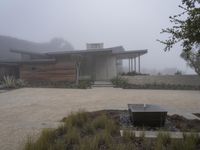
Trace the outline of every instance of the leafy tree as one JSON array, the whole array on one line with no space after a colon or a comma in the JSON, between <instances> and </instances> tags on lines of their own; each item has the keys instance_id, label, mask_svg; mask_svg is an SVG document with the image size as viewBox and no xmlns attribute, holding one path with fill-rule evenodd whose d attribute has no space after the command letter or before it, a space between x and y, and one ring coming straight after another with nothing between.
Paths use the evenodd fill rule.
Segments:
<instances>
[{"instance_id":1,"label":"leafy tree","mask_svg":"<svg viewBox=\"0 0 200 150\"><path fill-rule=\"evenodd\" d=\"M195 72L199 74L200 76L200 0L182 0L182 5L178 6L184 11L181 13L170 17L170 22L174 25L170 28L162 29L162 33L166 33L170 35L170 36L166 41L157 40L164 44L165 46L164 50L167 51L171 49L175 44L180 43L181 43L182 48L182 52L181 57L186 60L189 65L193 68L194 68Z\"/></svg>"}]
</instances>

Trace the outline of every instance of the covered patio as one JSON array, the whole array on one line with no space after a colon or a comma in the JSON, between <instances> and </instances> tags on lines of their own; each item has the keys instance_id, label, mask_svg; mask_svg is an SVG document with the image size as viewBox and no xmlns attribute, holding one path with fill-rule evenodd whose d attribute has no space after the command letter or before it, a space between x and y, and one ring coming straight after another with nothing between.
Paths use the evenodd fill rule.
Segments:
<instances>
[{"instance_id":1,"label":"covered patio","mask_svg":"<svg viewBox=\"0 0 200 150\"><path fill-rule=\"evenodd\" d=\"M147 50L140 50L136 51L127 51L119 52L116 54L114 55L116 55L116 59L119 61L126 60L128 60L128 72L132 72L134 71L140 73L141 71L141 56L147 53Z\"/></svg>"}]
</instances>

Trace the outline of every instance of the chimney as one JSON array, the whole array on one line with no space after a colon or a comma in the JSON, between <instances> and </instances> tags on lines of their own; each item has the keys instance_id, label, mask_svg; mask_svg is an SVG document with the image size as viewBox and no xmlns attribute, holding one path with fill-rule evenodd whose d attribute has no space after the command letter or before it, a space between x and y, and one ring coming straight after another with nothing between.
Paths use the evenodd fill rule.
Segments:
<instances>
[{"instance_id":1,"label":"chimney","mask_svg":"<svg viewBox=\"0 0 200 150\"><path fill-rule=\"evenodd\" d=\"M104 47L104 43L87 43L86 46L87 50L98 49L103 49Z\"/></svg>"}]
</instances>

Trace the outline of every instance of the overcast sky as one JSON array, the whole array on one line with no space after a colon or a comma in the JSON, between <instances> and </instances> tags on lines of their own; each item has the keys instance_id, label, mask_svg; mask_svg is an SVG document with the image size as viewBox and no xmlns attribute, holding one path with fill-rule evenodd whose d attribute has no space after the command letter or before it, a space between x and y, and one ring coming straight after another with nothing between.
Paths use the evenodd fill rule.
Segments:
<instances>
[{"instance_id":1,"label":"overcast sky","mask_svg":"<svg viewBox=\"0 0 200 150\"><path fill-rule=\"evenodd\" d=\"M127 50L148 49L148 54L147 54L141 58L141 64L143 68L162 70L164 68L177 68L188 73L194 73L179 56L182 49L178 46L174 48L169 52L162 51L164 46L157 42L156 39L163 39L166 37L160 34L161 29L170 26L169 16L180 12L181 11L178 7L182 0L103 0L0 0L0 34L12 36L23 39L38 42L45 42L54 37L62 37L69 41L77 49L84 49L87 42L103 42L106 47L122 45Z\"/></svg>"}]
</instances>

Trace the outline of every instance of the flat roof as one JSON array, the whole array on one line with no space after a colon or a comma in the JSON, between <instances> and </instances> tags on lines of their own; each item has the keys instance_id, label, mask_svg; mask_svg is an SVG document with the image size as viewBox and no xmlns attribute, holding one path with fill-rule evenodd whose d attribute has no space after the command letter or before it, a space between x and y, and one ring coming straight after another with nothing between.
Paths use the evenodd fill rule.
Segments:
<instances>
[{"instance_id":1,"label":"flat roof","mask_svg":"<svg viewBox=\"0 0 200 150\"><path fill-rule=\"evenodd\" d=\"M80 54L78 55L91 54L95 54L108 53L116 56L121 59L134 58L143 55L147 53L147 49L141 50L136 50L124 51L126 50L122 47L124 46L117 46L115 47L105 48L101 49L97 49L81 50L65 51L60 51L44 52L40 53L36 52L29 52L22 50L11 50L11 52L26 54L31 55L49 56L53 56L66 55L73 55Z\"/></svg>"},{"instance_id":2,"label":"flat roof","mask_svg":"<svg viewBox=\"0 0 200 150\"><path fill-rule=\"evenodd\" d=\"M34 63L52 63L56 62L56 59L34 59L32 60L22 60L24 61L18 60L8 60L0 61L0 64L15 65L13 64L17 65L16 64L31 63L29 64Z\"/></svg>"}]
</instances>

